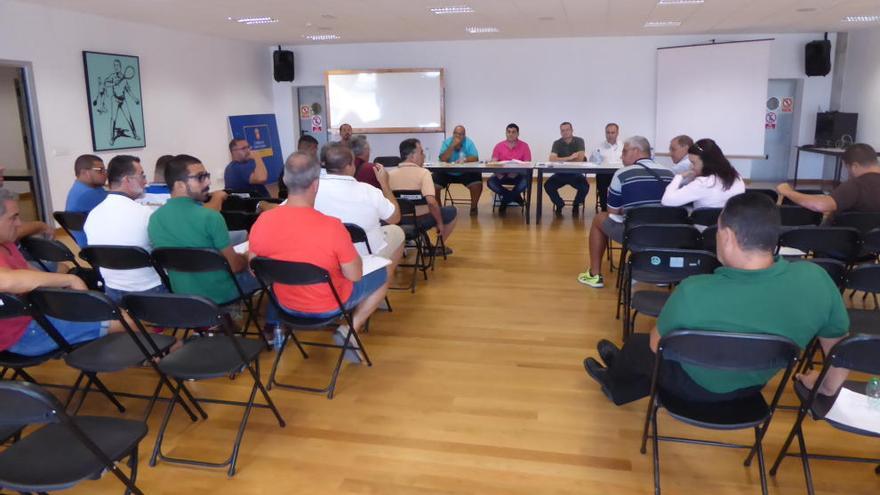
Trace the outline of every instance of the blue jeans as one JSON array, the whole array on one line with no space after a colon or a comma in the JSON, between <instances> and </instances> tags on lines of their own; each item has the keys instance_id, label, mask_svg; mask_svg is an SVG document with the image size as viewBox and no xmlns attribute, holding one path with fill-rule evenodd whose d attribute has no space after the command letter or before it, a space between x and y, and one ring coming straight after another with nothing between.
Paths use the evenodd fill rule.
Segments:
<instances>
[{"instance_id":1,"label":"blue jeans","mask_svg":"<svg viewBox=\"0 0 880 495\"><path fill-rule=\"evenodd\" d=\"M501 205L505 206L510 203L519 203L522 199L522 193L528 188L528 174L517 174L517 177L506 177L500 178L496 175L491 176L487 182L488 188L497 194L501 196ZM509 190L502 185L514 185L513 189Z\"/></svg>"},{"instance_id":2,"label":"blue jeans","mask_svg":"<svg viewBox=\"0 0 880 495\"><path fill-rule=\"evenodd\" d=\"M168 293L167 288L163 285L159 285L148 289L140 291L126 291L115 289L105 286L104 291L109 298L118 305L121 303L122 297L128 294L161 294Z\"/></svg>"},{"instance_id":3,"label":"blue jeans","mask_svg":"<svg viewBox=\"0 0 880 495\"><path fill-rule=\"evenodd\" d=\"M97 339L107 334L110 322L76 322L47 317L50 322L66 341L71 345ZM57 349L58 345L43 329L36 320L32 320L20 340L7 350L13 353L28 356L37 356L45 354Z\"/></svg>"},{"instance_id":4,"label":"blue jeans","mask_svg":"<svg viewBox=\"0 0 880 495\"><path fill-rule=\"evenodd\" d=\"M545 181L544 188L551 201L557 208L562 209L564 205L563 200L557 190L565 185L569 185L577 190L573 204L576 206L582 206L589 191L589 185L584 174L578 173L555 173Z\"/></svg>"},{"instance_id":5,"label":"blue jeans","mask_svg":"<svg viewBox=\"0 0 880 495\"><path fill-rule=\"evenodd\" d=\"M372 272L364 276L358 281L354 283L352 291L348 299L343 305L346 310L351 310L359 304L367 297L383 286L387 280L387 270L383 268ZM325 319L333 318L342 314L342 311L338 309L322 313L308 313L286 308L283 308L285 312L294 317L302 318ZM279 316L274 304L268 307L266 318L267 323L277 323L280 321Z\"/></svg>"}]
</instances>

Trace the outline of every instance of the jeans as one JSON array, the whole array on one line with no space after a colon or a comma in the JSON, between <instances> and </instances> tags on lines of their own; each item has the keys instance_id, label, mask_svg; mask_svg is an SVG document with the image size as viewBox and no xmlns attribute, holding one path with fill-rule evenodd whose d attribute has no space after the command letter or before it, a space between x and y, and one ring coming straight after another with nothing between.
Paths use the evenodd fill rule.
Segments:
<instances>
[{"instance_id":1,"label":"jeans","mask_svg":"<svg viewBox=\"0 0 880 495\"><path fill-rule=\"evenodd\" d=\"M346 310L352 310L366 298L384 285L387 280L387 270L383 268L365 275L358 281L353 284L352 292L347 300L342 304ZM325 319L333 318L342 314L341 310L337 309L321 313L309 313L287 308L283 308L285 312L294 317L302 318ZM266 319L267 323L276 324L280 321L278 311L274 304L270 304L267 310Z\"/></svg>"},{"instance_id":2,"label":"jeans","mask_svg":"<svg viewBox=\"0 0 880 495\"><path fill-rule=\"evenodd\" d=\"M589 190L589 185L584 174L578 173L554 173L551 177L547 179L544 185L545 190L553 204L559 209L563 207L564 203L557 190L565 185L569 185L577 190L574 202L575 206L583 205Z\"/></svg>"},{"instance_id":3,"label":"jeans","mask_svg":"<svg viewBox=\"0 0 880 495\"><path fill-rule=\"evenodd\" d=\"M613 176L612 174L596 174L596 192L600 206L600 211L607 211L607 192Z\"/></svg>"},{"instance_id":4,"label":"jeans","mask_svg":"<svg viewBox=\"0 0 880 495\"><path fill-rule=\"evenodd\" d=\"M161 294L168 293L167 288L163 285L159 285L148 289L140 291L125 291L105 286L104 291L106 296L117 304L120 304L123 297L128 294Z\"/></svg>"},{"instance_id":5,"label":"jeans","mask_svg":"<svg viewBox=\"0 0 880 495\"><path fill-rule=\"evenodd\" d=\"M110 322L78 322L62 320L46 316L52 325L68 343L72 345L97 339L107 334ZM21 338L8 351L17 354L27 356L37 356L45 354L57 349L58 345L43 329L36 320L32 320Z\"/></svg>"},{"instance_id":6,"label":"jeans","mask_svg":"<svg viewBox=\"0 0 880 495\"><path fill-rule=\"evenodd\" d=\"M506 205L510 203L519 203L522 199L522 193L527 190L529 176L526 174L517 174L516 177L504 177L500 178L496 175L491 176L487 182L488 188L497 194L501 196L501 205ZM508 190L504 185L513 185L513 190Z\"/></svg>"}]
</instances>

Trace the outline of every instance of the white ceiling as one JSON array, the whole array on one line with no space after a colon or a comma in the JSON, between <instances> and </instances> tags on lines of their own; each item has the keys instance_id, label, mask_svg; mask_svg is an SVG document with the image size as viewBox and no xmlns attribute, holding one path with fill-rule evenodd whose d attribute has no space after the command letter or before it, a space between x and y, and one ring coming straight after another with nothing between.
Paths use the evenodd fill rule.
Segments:
<instances>
[{"instance_id":1,"label":"white ceiling","mask_svg":"<svg viewBox=\"0 0 880 495\"><path fill-rule=\"evenodd\" d=\"M852 15L880 15L880 0L708 0L698 5L658 5L658 0L240 0L27 0L31 3L229 38L277 44L302 44L325 43L306 40L305 35L337 33L341 38L328 43L349 43L395 41L642 35L806 32L841 31L880 26L880 23L843 23L842 17ZM439 16L430 13L430 7L469 5L475 13ZM229 21L228 17L256 17L271 16L280 21L273 24L248 26ZM500 28L499 33L472 35L464 32L470 26ZM645 28L647 21L681 21L678 27Z\"/></svg>"}]
</instances>

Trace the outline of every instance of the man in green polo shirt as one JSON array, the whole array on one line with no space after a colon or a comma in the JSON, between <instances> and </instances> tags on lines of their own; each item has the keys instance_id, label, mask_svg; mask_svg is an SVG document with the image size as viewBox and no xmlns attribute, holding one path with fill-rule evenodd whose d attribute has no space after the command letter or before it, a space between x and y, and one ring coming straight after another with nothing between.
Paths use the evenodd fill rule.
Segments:
<instances>
[{"instance_id":1,"label":"man in green polo shirt","mask_svg":"<svg viewBox=\"0 0 880 495\"><path fill-rule=\"evenodd\" d=\"M677 287L664 307L651 334L634 334L620 350L607 340L599 341L598 351L607 368L592 357L584 361L587 373L601 385L606 396L619 405L645 397L649 394L656 350L661 337L679 329L750 333L776 334L790 339L803 348L816 336L826 351L848 334L849 319L838 289L823 269L809 262L790 262L773 256L781 224L778 208L768 197L757 193L744 193L729 199L718 221L717 243L719 260L724 264L712 274L689 277ZM729 400L760 390L776 372L739 372L721 371L668 361L660 378L661 388L674 395L699 402L711 402ZM846 377L846 370L835 370L822 385L820 393L833 395ZM815 375L798 376L808 386L814 385Z\"/></svg>"},{"instance_id":2,"label":"man in green polo shirt","mask_svg":"<svg viewBox=\"0 0 880 495\"><path fill-rule=\"evenodd\" d=\"M151 215L148 227L149 238L153 248L175 247L180 248L205 248L217 250L226 258L240 285L246 293L259 285L247 269L247 260L245 256L234 252L224 218L218 211L203 207L202 203L207 200L210 187L210 175L198 158L187 155L177 155L167 165L165 175L166 182L171 192L171 198ZM199 273L183 273L171 271L169 276L173 292L203 296L219 304L235 300L239 295L234 283L227 273L222 271Z\"/></svg>"}]
</instances>

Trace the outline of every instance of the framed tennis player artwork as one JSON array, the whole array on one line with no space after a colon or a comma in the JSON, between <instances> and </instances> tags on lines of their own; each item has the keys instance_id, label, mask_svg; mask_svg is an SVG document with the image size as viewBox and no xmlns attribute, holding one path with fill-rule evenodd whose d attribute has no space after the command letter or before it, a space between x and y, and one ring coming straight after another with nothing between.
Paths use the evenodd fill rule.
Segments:
<instances>
[{"instance_id":1,"label":"framed tennis player artwork","mask_svg":"<svg viewBox=\"0 0 880 495\"><path fill-rule=\"evenodd\" d=\"M139 58L135 56L85 51L83 57L93 148L95 152L146 147L140 76Z\"/></svg>"}]
</instances>

